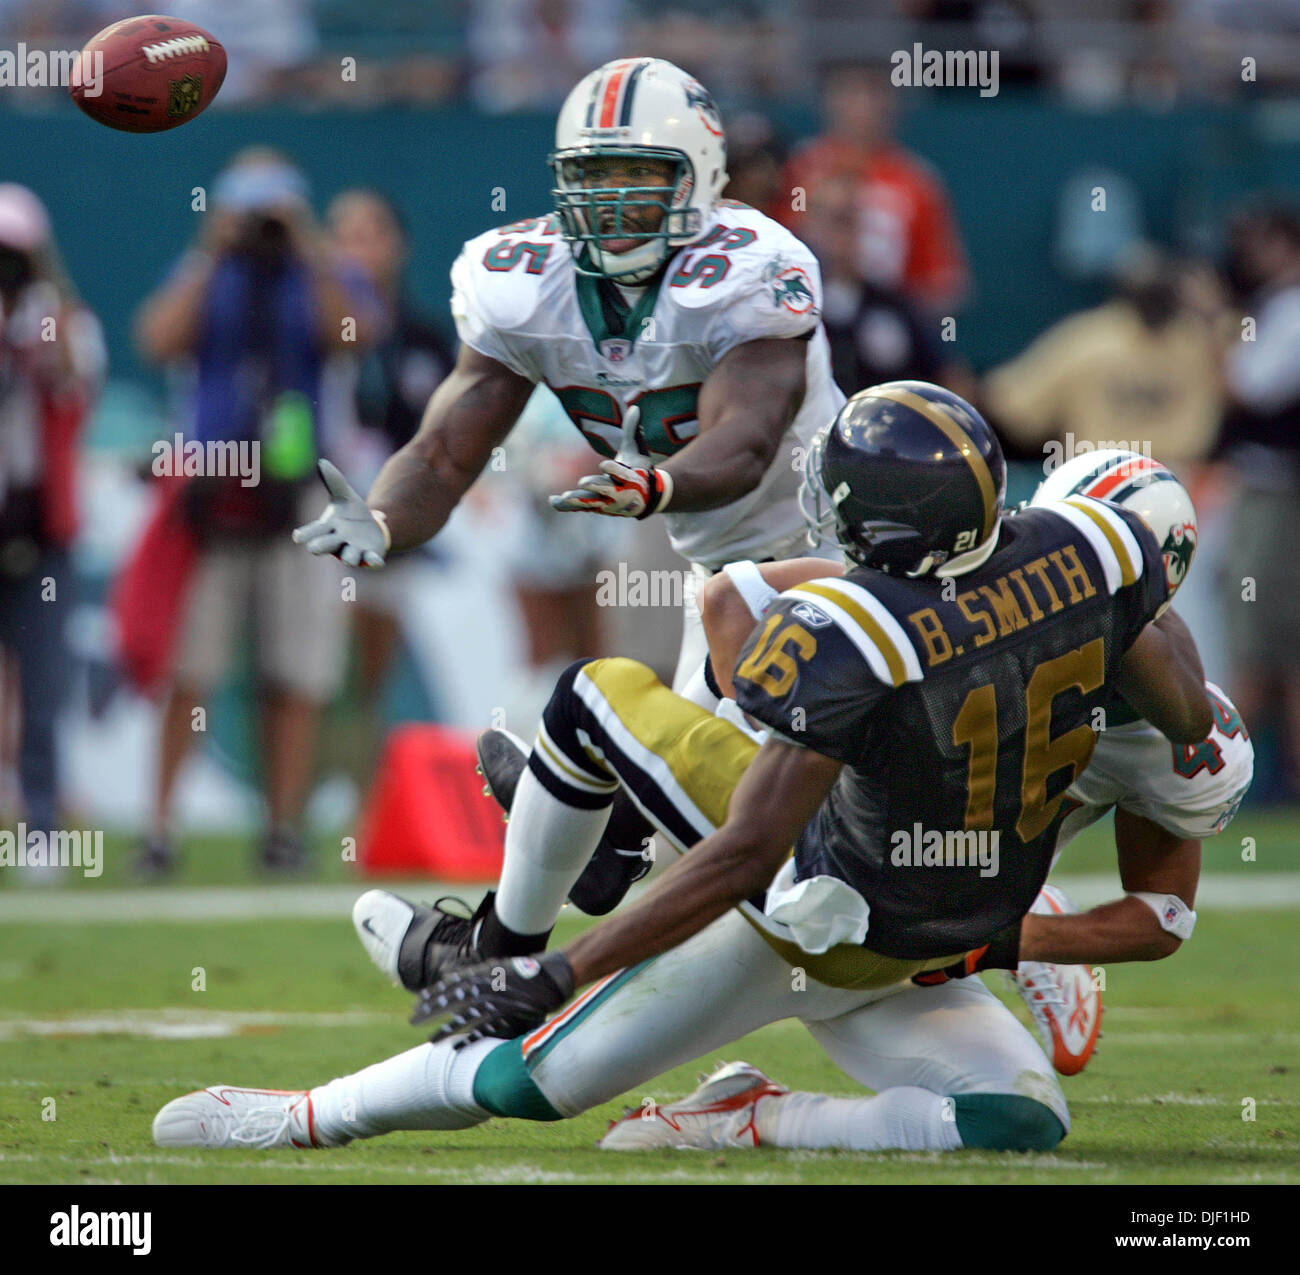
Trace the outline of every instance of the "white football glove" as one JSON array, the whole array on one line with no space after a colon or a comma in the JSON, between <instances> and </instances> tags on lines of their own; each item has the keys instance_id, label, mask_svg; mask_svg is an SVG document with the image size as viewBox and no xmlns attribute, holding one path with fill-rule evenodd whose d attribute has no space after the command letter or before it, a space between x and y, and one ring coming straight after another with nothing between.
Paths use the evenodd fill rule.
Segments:
<instances>
[{"instance_id":1,"label":"white football glove","mask_svg":"<svg viewBox=\"0 0 1300 1275\"><path fill-rule=\"evenodd\" d=\"M615 459L602 461L599 467L602 473L583 477L577 488L550 498L551 507L562 512L592 512L607 515L643 519L664 509L672 495L672 479L668 473L653 466L635 467Z\"/></svg>"},{"instance_id":2,"label":"white football glove","mask_svg":"<svg viewBox=\"0 0 1300 1275\"><path fill-rule=\"evenodd\" d=\"M650 465L638 467L618 458L600 462L601 473L582 477L577 488L549 498L551 507L562 512L590 512L607 515L642 519L665 509L671 497L673 488L671 475ZM621 426L622 436L618 457L634 454L645 445L639 438L640 407L634 403L628 409Z\"/></svg>"},{"instance_id":3,"label":"white football glove","mask_svg":"<svg viewBox=\"0 0 1300 1275\"><path fill-rule=\"evenodd\" d=\"M320 458L317 469L332 499L318 519L294 530L292 537L295 543L302 544L314 555L332 554L349 566L382 567L391 545L391 536L382 514L372 510L330 461Z\"/></svg>"}]
</instances>

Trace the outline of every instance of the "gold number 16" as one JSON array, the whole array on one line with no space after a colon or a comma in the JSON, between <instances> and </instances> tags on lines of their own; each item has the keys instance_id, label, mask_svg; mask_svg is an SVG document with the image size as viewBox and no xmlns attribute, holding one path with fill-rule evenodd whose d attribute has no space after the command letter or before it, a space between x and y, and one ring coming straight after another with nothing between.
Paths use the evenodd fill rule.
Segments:
<instances>
[{"instance_id":1,"label":"gold number 16","mask_svg":"<svg viewBox=\"0 0 1300 1275\"><path fill-rule=\"evenodd\" d=\"M1021 791L1021 808L1015 827L1020 840L1028 842L1039 835L1053 820L1069 785L1048 801L1045 786L1050 775L1066 766L1072 767L1071 784L1088 764L1097 738L1090 727L1084 724L1056 737L1051 736L1051 710L1054 697L1075 686L1086 695L1101 685L1105 674L1103 640L1099 638L1036 667L1025 689L1026 724ZM969 745L968 790L964 827L968 830L992 829L999 740L995 686L988 684L970 690L954 722L952 736L954 746Z\"/></svg>"}]
</instances>

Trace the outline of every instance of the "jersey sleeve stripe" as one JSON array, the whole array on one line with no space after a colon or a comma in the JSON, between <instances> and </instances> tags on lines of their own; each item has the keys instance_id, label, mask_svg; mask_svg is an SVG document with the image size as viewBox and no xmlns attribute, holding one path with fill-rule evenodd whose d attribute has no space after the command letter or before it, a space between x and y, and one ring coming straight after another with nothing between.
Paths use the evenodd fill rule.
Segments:
<instances>
[{"instance_id":1,"label":"jersey sleeve stripe","mask_svg":"<svg viewBox=\"0 0 1300 1275\"><path fill-rule=\"evenodd\" d=\"M1122 581L1125 586L1133 584L1143 572L1143 557L1141 548L1131 530L1121 517L1103 503L1086 498L1076 496L1067 498L1066 503L1082 510L1101 527L1121 566Z\"/></svg>"},{"instance_id":2,"label":"jersey sleeve stripe","mask_svg":"<svg viewBox=\"0 0 1300 1275\"><path fill-rule=\"evenodd\" d=\"M1084 537L1101 564L1108 594L1114 594L1122 582L1122 573L1118 557L1100 527L1084 512L1063 502L1056 502L1047 507L1073 525Z\"/></svg>"},{"instance_id":3,"label":"jersey sleeve stripe","mask_svg":"<svg viewBox=\"0 0 1300 1275\"><path fill-rule=\"evenodd\" d=\"M888 608L868 590L848 580L836 576L809 582L830 591L831 595L838 595L865 611L879 626L887 640L897 652L902 661L906 676L905 681L921 680L924 675L920 659L906 631ZM855 614L850 606L845 606L850 614Z\"/></svg>"},{"instance_id":4,"label":"jersey sleeve stripe","mask_svg":"<svg viewBox=\"0 0 1300 1275\"><path fill-rule=\"evenodd\" d=\"M894 387L876 387L871 392L873 396L892 400L910 408L923 416L938 428L967 461L980 489L984 515L981 542L991 535L995 519L997 502L994 482L986 461L976 448L968 434L940 406L912 392Z\"/></svg>"},{"instance_id":5,"label":"jersey sleeve stripe","mask_svg":"<svg viewBox=\"0 0 1300 1275\"><path fill-rule=\"evenodd\" d=\"M867 662L873 674L884 682L897 688L909 680L903 657L878 622L851 598L835 593L819 584L804 584L788 591L786 596L805 598L827 614L849 638Z\"/></svg>"}]
</instances>

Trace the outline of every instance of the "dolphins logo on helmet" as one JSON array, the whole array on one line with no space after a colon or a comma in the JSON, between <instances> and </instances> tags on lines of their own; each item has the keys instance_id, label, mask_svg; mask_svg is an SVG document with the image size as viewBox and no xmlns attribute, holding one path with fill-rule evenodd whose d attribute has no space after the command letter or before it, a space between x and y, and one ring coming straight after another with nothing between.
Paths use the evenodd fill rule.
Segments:
<instances>
[{"instance_id":1,"label":"dolphins logo on helmet","mask_svg":"<svg viewBox=\"0 0 1300 1275\"><path fill-rule=\"evenodd\" d=\"M1083 495L1117 504L1136 512L1150 528L1162 550L1170 597L1185 579L1197 547L1198 533L1196 514L1189 494L1171 471L1161 463L1141 453L1117 449L1084 452L1055 468L1038 488L1029 504L1036 506L1060 500L1072 495Z\"/></svg>"}]
</instances>

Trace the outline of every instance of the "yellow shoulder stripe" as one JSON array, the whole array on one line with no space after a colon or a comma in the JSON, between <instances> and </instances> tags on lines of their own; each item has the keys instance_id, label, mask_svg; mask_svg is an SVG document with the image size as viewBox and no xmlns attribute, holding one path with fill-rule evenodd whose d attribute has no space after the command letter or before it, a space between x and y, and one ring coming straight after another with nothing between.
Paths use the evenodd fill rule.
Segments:
<instances>
[{"instance_id":1,"label":"yellow shoulder stripe","mask_svg":"<svg viewBox=\"0 0 1300 1275\"><path fill-rule=\"evenodd\" d=\"M908 679L904 661L895 644L877 620L855 600L844 593L816 583L804 583L789 592L815 595L833 604L848 615L877 649L884 660L894 687L902 686Z\"/></svg>"},{"instance_id":2,"label":"yellow shoulder stripe","mask_svg":"<svg viewBox=\"0 0 1300 1275\"><path fill-rule=\"evenodd\" d=\"M1121 582L1123 586L1132 585L1138 577L1130 556L1115 530L1105 516L1085 501L1067 498L1065 503L1088 516L1104 534L1117 560L1121 573Z\"/></svg>"}]
</instances>

